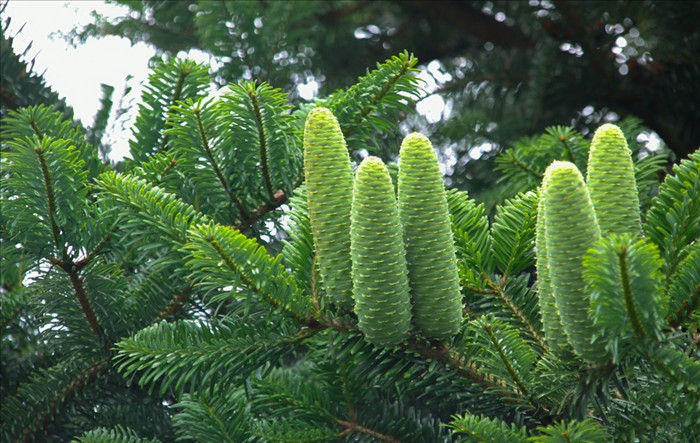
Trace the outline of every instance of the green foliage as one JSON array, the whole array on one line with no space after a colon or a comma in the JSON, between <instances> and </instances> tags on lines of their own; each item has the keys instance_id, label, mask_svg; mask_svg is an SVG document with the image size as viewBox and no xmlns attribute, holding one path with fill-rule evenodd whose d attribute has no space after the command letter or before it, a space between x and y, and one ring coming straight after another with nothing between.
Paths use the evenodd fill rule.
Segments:
<instances>
[{"instance_id":1,"label":"green foliage","mask_svg":"<svg viewBox=\"0 0 700 443\"><path fill-rule=\"evenodd\" d=\"M258 297L265 300L273 306L303 322L309 320L312 313L311 300L302 293L281 264L281 257L272 259L265 250L253 240L246 237L238 231L225 226L204 226L194 227L188 234L188 241L185 248L189 253L189 259L185 264L190 270L189 278L200 288L208 292L214 289L243 286L252 289Z\"/></svg>"},{"instance_id":2,"label":"green foliage","mask_svg":"<svg viewBox=\"0 0 700 443\"><path fill-rule=\"evenodd\" d=\"M492 243L492 239L489 229L489 224L483 204L478 204L473 200L469 199L467 193L452 190L447 193L448 206L452 217L454 235L459 259L464 261L462 269L469 273L469 279L474 279L473 272L489 274L492 270L492 254L484 252L490 250Z\"/></svg>"},{"instance_id":3,"label":"green foliage","mask_svg":"<svg viewBox=\"0 0 700 443\"><path fill-rule=\"evenodd\" d=\"M308 206L305 184L296 189L295 194L289 201L290 209L287 214L289 218L289 224L286 230L288 237L284 241L284 246L281 254L285 263L290 269L290 273L305 294L316 294L319 289L316 273L314 245L312 236L311 225L308 214Z\"/></svg>"},{"instance_id":4,"label":"green foliage","mask_svg":"<svg viewBox=\"0 0 700 443\"><path fill-rule=\"evenodd\" d=\"M377 69L371 72L367 70L365 76L360 78L356 84L345 90L334 93L328 98L326 105L342 124L343 134L351 151L367 149L371 154L386 157L386 153L379 141L395 139L398 135L393 122L398 114L409 112L410 106L419 96L419 80L414 74L418 72L415 68L418 60L412 55L405 51L381 64L377 64Z\"/></svg>"},{"instance_id":5,"label":"green foliage","mask_svg":"<svg viewBox=\"0 0 700 443\"><path fill-rule=\"evenodd\" d=\"M545 168L554 161L568 161L575 164L580 171L585 174L588 166L587 161L590 156L590 142L576 129L560 126L547 127L544 135L523 137L501 153L495 160L496 166L495 170L501 172L498 183L504 183L506 195L528 190L538 186L544 176ZM631 152L634 163L634 174L641 206L647 208L654 193L654 189L658 182L658 176L667 162L667 155L663 149L658 152L646 152L636 138L641 131L640 120L629 117L618 123L624 134L624 139Z\"/></svg>"},{"instance_id":6,"label":"green foliage","mask_svg":"<svg viewBox=\"0 0 700 443\"><path fill-rule=\"evenodd\" d=\"M589 286L591 318L598 333L597 341L604 342L614 361L618 362L621 358L621 353L629 349L632 341L640 342L646 339L656 340L662 336L661 327L666 308L661 292L662 280L660 269L663 263L655 246L645 239L636 240L630 235L617 236L613 235L599 240L583 259L584 277Z\"/></svg>"},{"instance_id":7,"label":"green foliage","mask_svg":"<svg viewBox=\"0 0 700 443\"><path fill-rule=\"evenodd\" d=\"M678 165L674 166L673 174L668 175L659 189L659 194L649 210L645 232L654 243L658 245L665 262L665 275L673 275L679 263L684 259L688 252L688 246L700 237L700 179L700 151L696 151Z\"/></svg>"},{"instance_id":8,"label":"green foliage","mask_svg":"<svg viewBox=\"0 0 700 443\"><path fill-rule=\"evenodd\" d=\"M532 347L522 338L517 330L504 322L484 316L472 321L467 327L468 341L471 348L469 354L472 361L479 364L484 372L496 377L504 382L506 388L520 393L523 398L530 397L534 375L533 370L537 355Z\"/></svg>"},{"instance_id":9,"label":"green foliage","mask_svg":"<svg viewBox=\"0 0 700 443\"><path fill-rule=\"evenodd\" d=\"M157 439L147 439L139 437L137 433L130 429L119 426L112 429L100 428L85 433L74 441L78 443L156 443L160 441Z\"/></svg>"},{"instance_id":10,"label":"green foliage","mask_svg":"<svg viewBox=\"0 0 700 443\"><path fill-rule=\"evenodd\" d=\"M5 155L4 160L13 179L3 182L2 192L3 196L16 196L3 202L4 209L16 214L9 227L14 232L20 233L16 240L26 243L28 250L37 255L65 256L69 254L68 248L77 246L68 244L68 239L80 238L83 230L81 226L87 211L87 172L79 158L79 152L67 140L44 137L40 142L35 138L14 139L9 145L12 150Z\"/></svg>"},{"instance_id":11,"label":"green foliage","mask_svg":"<svg viewBox=\"0 0 700 443\"><path fill-rule=\"evenodd\" d=\"M142 330L117 345L118 353L116 360L119 369L127 378L139 372L138 384L152 389L158 384L161 395L171 389L180 394L187 388L192 389L207 388L218 382L219 378L227 380L231 383L245 379L255 370L280 359L290 351L284 346L301 342L308 334L299 332L297 327L284 322L260 325L262 319L239 319L235 322L223 321L215 324L192 320L173 323L162 322Z\"/></svg>"},{"instance_id":12,"label":"green foliage","mask_svg":"<svg viewBox=\"0 0 700 443\"><path fill-rule=\"evenodd\" d=\"M0 104L0 124L3 128L3 133L6 128L4 120L8 115L9 111L41 105L46 105L61 113L66 119L72 119L73 111L65 102L46 82L42 75L38 75L33 69L36 61L32 54L32 42L24 48L17 47L15 40L17 36L21 34L24 26L14 35L9 35L12 18L7 16L7 7L10 2L4 1L0 5L0 44L0 77L3 81L3 92Z\"/></svg>"},{"instance_id":13,"label":"green foliage","mask_svg":"<svg viewBox=\"0 0 700 443\"><path fill-rule=\"evenodd\" d=\"M245 393L241 390L230 387L226 388L222 386L217 389L216 394L205 392L194 394L185 394L180 402L176 406L181 410L172 418L177 430L179 440L188 439L200 442L225 442L234 443L244 441L250 436L250 412L246 406Z\"/></svg>"},{"instance_id":14,"label":"green foliage","mask_svg":"<svg viewBox=\"0 0 700 443\"><path fill-rule=\"evenodd\" d=\"M518 194L515 198L506 200L504 205L499 206L492 225L492 240L496 267L503 275L517 274L535 264L535 257L533 243L537 219L538 197L537 193L530 191L523 194Z\"/></svg>"},{"instance_id":15,"label":"green foliage","mask_svg":"<svg viewBox=\"0 0 700 443\"><path fill-rule=\"evenodd\" d=\"M131 153L133 160L140 163L148 159L148 157L168 149L168 135L162 131L166 126L166 121L171 113L170 107L176 105L178 101L202 97L209 84L209 76L206 68L191 61L175 58L168 62L159 64L149 77L149 81L143 90L138 117L134 125L134 138L130 141Z\"/></svg>"},{"instance_id":16,"label":"green foliage","mask_svg":"<svg viewBox=\"0 0 700 443\"><path fill-rule=\"evenodd\" d=\"M223 96L217 110L219 116L216 127L210 129L213 136L227 134L221 140L222 145L219 150L224 157L224 177L240 177L232 187L236 195L248 195L253 189L259 193L253 195L254 201L274 201L276 191L281 190L290 195L298 183L298 178L301 172L302 160L301 132L296 129L297 123L294 116L290 114L291 107L287 101L287 94L265 83L258 85L254 82L243 82L237 85L229 85L230 92Z\"/></svg>"},{"instance_id":17,"label":"green foliage","mask_svg":"<svg viewBox=\"0 0 700 443\"><path fill-rule=\"evenodd\" d=\"M607 441L608 437L603 428L594 421L590 419L582 421L573 421L569 423L559 423L545 427L538 427L539 434L527 437L527 432L525 428L506 424L499 420L495 420L484 417L467 414L458 417L449 425L454 428L456 434L465 434L467 438L461 438L458 442L490 442L497 443L502 442L561 443L567 442L594 443Z\"/></svg>"},{"instance_id":18,"label":"green foliage","mask_svg":"<svg viewBox=\"0 0 700 443\"><path fill-rule=\"evenodd\" d=\"M585 443L586 442L600 442L607 441L609 438L604 429L591 419L587 419L579 422L575 421L568 423L560 423L546 427L537 428L543 435L531 437L528 441L539 443L554 443L577 442Z\"/></svg>"},{"instance_id":19,"label":"green foliage","mask_svg":"<svg viewBox=\"0 0 700 443\"><path fill-rule=\"evenodd\" d=\"M411 293L411 301L413 309L413 321L418 331L427 337L437 339L449 338L457 333L462 323L462 307L457 264L444 186L435 152L427 138L419 134L411 134L404 139L400 152L401 162L398 177L398 193L399 213L405 246Z\"/></svg>"},{"instance_id":20,"label":"green foliage","mask_svg":"<svg viewBox=\"0 0 700 443\"><path fill-rule=\"evenodd\" d=\"M399 123L418 95L411 56L403 53L367 73L357 85L312 104L295 106L293 96L262 82L241 82L211 96L205 67L177 59L157 67L150 81L131 144L135 159L118 165L100 164L99 124L88 134L45 106L18 110L3 119L0 235L3 253L0 326L2 331L2 441L11 441L199 441L406 441L410 442L501 441L691 441L698 418L699 369L697 339L700 268L697 225L698 153L683 161L659 188L657 178L664 156L649 156L634 140L641 129L636 122L620 124L632 152L640 198L642 229L649 237L601 235L583 182L573 165L561 168L569 177L550 173L539 193L534 190L551 160L570 157L585 171L588 139L572 128L557 128L531 140L548 143L554 153L528 146L513 151L539 178L503 167L511 187L497 196L493 214L463 191L449 190L443 200L441 179L428 140L414 135L425 157L414 162L406 151L399 170L402 227L393 184L385 167L376 157L364 162L353 180L351 159L364 156L364 148L388 160L397 158ZM347 212L333 220L347 223L326 241L345 244L355 270L342 282L359 297L355 312L334 307L312 230L311 179L301 172L304 123L326 115L342 170L337 183ZM404 250L418 231L427 236L450 234L412 262L420 268L437 267L431 287L456 291L453 270L443 262L454 244L460 292L449 295L464 321L444 335L410 334L410 298ZM430 172L433 181L412 205L405 186L420 180L405 180L415 164ZM243 29L264 29L244 21L255 13L248 4L240 13L240 27L225 31L243 41ZM200 2L196 7L224 13L200 18L223 23L231 14L223 5ZM304 21L313 7L305 4L298 11L274 6ZM341 199L317 196L317 209L327 210ZM588 350L582 358L567 351L569 340ZM311 110L319 103L337 111L337 125L329 110ZM360 301L371 291L390 299ZM576 330L567 337L564 329L574 316ZM559 313L575 295L568 317ZM182 6L174 6L171 15L185 17ZM146 2L161 17L165 10Z\"/></svg>"},{"instance_id":21,"label":"green foliage","mask_svg":"<svg viewBox=\"0 0 700 443\"><path fill-rule=\"evenodd\" d=\"M465 436L459 435L459 443L476 442L508 443L512 442L523 443L527 441L526 434L526 430L522 427L517 427L513 424L509 425L497 419L491 419L487 417L465 414L462 416L457 416L449 425L454 431L455 434L464 434Z\"/></svg>"},{"instance_id":22,"label":"green foliage","mask_svg":"<svg viewBox=\"0 0 700 443\"><path fill-rule=\"evenodd\" d=\"M369 341L380 346L394 346L404 341L407 337L411 319L411 309L406 254L397 204L391 179L383 162L376 157L369 157L363 161L358 169L353 192L351 219L351 245L353 288L353 294L359 326Z\"/></svg>"},{"instance_id":23,"label":"green foliage","mask_svg":"<svg viewBox=\"0 0 700 443\"><path fill-rule=\"evenodd\" d=\"M669 295L668 306L669 318L672 325L680 325L686 320L690 320L689 316L697 313L700 306L700 244L697 240L688 247L688 253L684 260L678 267L678 269L669 282L668 291ZM695 321L700 320L696 318Z\"/></svg>"}]
</instances>

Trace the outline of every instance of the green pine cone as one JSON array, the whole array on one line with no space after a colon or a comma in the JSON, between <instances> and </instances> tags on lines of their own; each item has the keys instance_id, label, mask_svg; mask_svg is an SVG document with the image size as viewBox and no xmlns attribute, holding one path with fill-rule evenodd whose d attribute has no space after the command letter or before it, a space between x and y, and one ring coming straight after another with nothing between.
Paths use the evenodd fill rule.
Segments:
<instances>
[{"instance_id":1,"label":"green pine cone","mask_svg":"<svg viewBox=\"0 0 700 443\"><path fill-rule=\"evenodd\" d=\"M588 249L592 247L600 237L600 231L586 185L574 163L555 161L546 170L542 185L545 227L546 251L549 273L549 282L564 330L575 353L587 362L603 362L607 356L601 343L591 344L594 333L592 322L588 317L589 297L584 291L585 285L582 270L583 257Z\"/></svg>"},{"instance_id":2,"label":"green pine cone","mask_svg":"<svg viewBox=\"0 0 700 443\"><path fill-rule=\"evenodd\" d=\"M411 319L411 309L405 252L394 189L386 167L381 160L375 157L368 157L361 164L357 171L353 193L351 235L352 271L354 289L355 309L359 322L359 326L370 342L382 346L391 346L399 344L407 338Z\"/></svg>"},{"instance_id":3,"label":"green pine cone","mask_svg":"<svg viewBox=\"0 0 700 443\"><path fill-rule=\"evenodd\" d=\"M315 108L309 114L306 121L304 133L304 162L308 201L308 210L319 268L323 284L332 302L344 307L352 307L352 291L350 241L350 214L352 202L353 173L351 163L344 138L337 120L327 108Z\"/></svg>"},{"instance_id":4,"label":"green pine cone","mask_svg":"<svg viewBox=\"0 0 700 443\"><path fill-rule=\"evenodd\" d=\"M439 339L449 338L458 332L462 321L462 304L455 248L444 185L436 154L429 140L423 135L415 133L407 136L401 145L398 187L399 211L405 244L413 309L413 320L416 328L428 338Z\"/></svg>"},{"instance_id":5,"label":"green pine cone","mask_svg":"<svg viewBox=\"0 0 700 443\"><path fill-rule=\"evenodd\" d=\"M548 258L547 253L545 232L544 209L543 198L540 197L537 210L536 242L537 262L536 266L537 274L538 296L543 327L545 334L545 338L552 352L559 355L570 349L567 339L555 301L550 282ZM544 187L540 191L540 196L544 195Z\"/></svg>"},{"instance_id":6,"label":"green pine cone","mask_svg":"<svg viewBox=\"0 0 700 443\"><path fill-rule=\"evenodd\" d=\"M594 206L597 220L603 235L614 234L621 235L625 233L638 234L642 232L641 225L640 206L632 158L623 133L615 124L604 124L595 132L589 153L587 183L591 200Z\"/></svg>"}]
</instances>

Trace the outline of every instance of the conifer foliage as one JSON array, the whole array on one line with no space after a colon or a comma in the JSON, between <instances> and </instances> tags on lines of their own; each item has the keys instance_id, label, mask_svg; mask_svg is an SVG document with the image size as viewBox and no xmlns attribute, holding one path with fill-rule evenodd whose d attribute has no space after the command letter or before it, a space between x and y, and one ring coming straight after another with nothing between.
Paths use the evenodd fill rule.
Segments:
<instances>
[{"instance_id":1,"label":"conifer foliage","mask_svg":"<svg viewBox=\"0 0 700 443\"><path fill-rule=\"evenodd\" d=\"M213 93L205 67L177 58L156 66L146 87L131 143L132 158L115 167L103 163L84 133L44 106L13 110L3 122L0 237L2 241L2 441L161 442L317 442L354 441L413 442L692 441L700 415L700 352L697 339L700 322L700 150L683 159L660 184L656 178L664 159L635 156L638 146L622 143L626 128L604 127L591 144L571 128L551 128L541 137L568 141L567 148L538 154L527 144L504 152L498 165L514 194L496 207L493 217L463 191L444 189L430 141L416 133L403 140L396 193L386 164L397 158L398 125L419 96L413 57L404 52L369 71L354 86L298 108L290 104L284 92L266 83L242 82ZM352 169L365 150L374 154Z\"/></svg>"}]
</instances>

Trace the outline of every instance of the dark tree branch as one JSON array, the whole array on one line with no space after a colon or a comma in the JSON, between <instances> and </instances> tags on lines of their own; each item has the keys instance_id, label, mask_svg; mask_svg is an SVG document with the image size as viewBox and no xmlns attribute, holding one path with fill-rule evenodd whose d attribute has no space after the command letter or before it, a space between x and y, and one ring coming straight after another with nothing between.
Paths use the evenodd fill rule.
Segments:
<instances>
[{"instance_id":1,"label":"dark tree branch","mask_svg":"<svg viewBox=\"0 0 700 443\"><path fill-rule=\"evenodd\" d=\"M174 296L171 301L156 317L154 322L158 322L163 320L170 321L173 316L178 313L187 301L193 290L192 286L188 286L180 293Z\"/></svg>"},{"instance_id":2,"label":"dark tree branch","mask_svg":"<svg viewBox=\"0 0 700 443\"><path fill-rule=\"evenodd\" d=\"M252 88L248 90L248 95L253 106L259 142L259 153L261 161L263 178L267 192L269 198L274 200L274 192L270 177L267 150L267 145L264 128L262 115L257 93L255 89Z\"/></svg>"},{"instance_id":3,"label":"dark tree branch","mask_svg":"<svg viewBox=\"0 0 700 443\"><path fill-rule=\"evenodd\" d=\"M45 150L40 146L36 146L35 151L39 160L48 203L48 216L52 235L57 252L64 252L61 243L60 229L56 223L55 219L57 212L57 208L52 181L46 160L44 156Z\"/></svg>"},{"instance_id":4,"label":"dark tree branch","mask_svg":"<svg viewBox=\"0 0 700 443\"><path fill-rule=\"evenodd\" d=\"M349 421L340 419L336 419L336 422L345 428L345 431L343 431L343 435L347 435L351 433L358 433L367 435L375 438L380 441L390 443L401 443L392 437L378 432L368 428L364 427L353 421Z\"/></svg>"},{"instance_id":5,"label":"dark tree branch","mask_svg":"<svg viewBox=\"0 0 700 443\"><path fill-rule=\"evenodd\" d=\"M272 196L272 200L261 205L251 214L245 219L234 226L234 228L242 231L248 228L264 217L268 213L278 208L282 205L287 202L287 196L284 191L278 191Z\"/></svg>"},{"instance_id":6,"label":"dark tree branch","mask_svg":"<svg viewBox=\"0 0 700 443\"><path fill-rule=\"evenodd\" d=\"M84 258L75 262L74 265L78 271L80 270L92 262L93 259L101 252L104 247L111 239L111 234L117 230L116 226L112 231L105 236L95 247L92 251L87 254Z\"/></svg>"},{"instance_id":7,"label":"dark tree branch","mask_svg":"<svg viewBox=\"0 0 700 443\"><path fill-rule=\"evenodd\" d=\"M556 9L562 17L560 22L546 21L542 27L555 40L576 42L583 50L582 59L588 62L590 77L596 82L589 82L589 98L596 106L608 106L615 110L641 117L647 126L656 132L679 158L686 157L700 146L700 126L696 124L700 91L693 85L699 81L700 59L683 56L673 59L667 55L663 61L653 61L641 66L634 57L626 62L628 70L627 75L620 75L611 50L612 42L606 42L607 35L602 20L587 23L582 21L582 4L578 2L555 0ZM688 79L674 82L670 79L688 77ZM686 107L689 103L695 110ZM671 86L662 86L666 83Z\"/></svg>"},{"instance_id":8,"label":"dark tree branch","mask_svg":"<svg viewBox=\"0 0 700 443\"><path fill-rule=\"evenodd\" d=\"M93 309L87 296L83 280L80 276L75 266L70 265L70 269L65 271L69 274L70 280L82 309L93 332L100 338L105 338L102 329L99 324Z\"/></svg>"},{"instance_id":9,"label":"dark tree branch","mask_svg":"<svg viewBox=\"0 0 700 443\"><path fill-rule=\"evenodd\" d=\"M456 0L396 0L394 1L405 9L430 21L432 25L438 27L445 24L464 34L473 36L484 42L488 41L498 46L506 48L529 49L535 45L521 29L498 21L492 16L486 14L475 8L468 2Z\"/></svg>"},{"instance_id":10,"label":"dark tree branch","mask_svg":"<svg viewBox=\"0 0 700 443\"><path fill-rule=\"evenodd\" d=\"M109 368L109 359L105 357L79 375L69 384L54 396L54 398L49 402L48 407L44 413L37 416L33 423L24 429L22 437L19 441L23 441L27 443L34 441L33 437L40 428L46 429L56 414L65 403L75 394L96 380L98 376L106 372Z\"/></svg>"}]
</instances>

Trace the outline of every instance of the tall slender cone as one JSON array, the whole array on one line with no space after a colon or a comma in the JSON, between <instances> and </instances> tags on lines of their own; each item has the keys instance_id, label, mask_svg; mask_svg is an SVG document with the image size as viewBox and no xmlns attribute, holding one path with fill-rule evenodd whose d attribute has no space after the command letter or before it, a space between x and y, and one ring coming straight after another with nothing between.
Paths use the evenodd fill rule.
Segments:
<instances>
[{"instance_id":1,"label":"tall slender cone","mask_svg":"<svg viewBox=\"0 0 700 443\"><path fill-rule=\"evenodd\" d=\"M588 249L592 247L600 237L600 231L586 185L580 172L572 163L555 161L546 170L542 185L545 227L546 251L549 273L549 281L564 330L575 353L586 361L594 363L605 361L607 357L602 343L591 344L594 333L594 328L588 316L589 298L584 289L585 285L582 272L583 257Z\"/></svg>"},{"instance_id":2,"label":"tall slender cone","mask_svg":"<svg viewBox=\"0 0 700 443\"><path fill-rule=\"evenodd\" d=\"M436 154L430 142L425 136L415 133L407 136L403 141L400 152L400 166L398 180L399 211L405 244L413 309L413 319L415 327L428 338L440 339L449 338L458 332L462 321L462 304L455 248L444 185Z\"/></svg>"},{"instance_id":3,"label":"tall slender cone","mask_svg":"<svg viewBox=\"0 0 700 443\"><path fill-rule=\"evenodd\" d=\"M538 295L540 310L546 341L551 351L558 355L561 355L570 349L567 339L556 304L550 281L548 260L545 231L544 207L542 195L544 194L544 186L540 190L540 197L537 210L536 243L537 262L536 267L537 273Z\"/></svg>"},{"instance_id":4,"label":"tall slender cone","mask_svg":"<svg viewBox=\"0 0 700 443\"><path fill-rule=\"evenodd\" d=\"M344 307L352 307L352 291L350 241L350 214L352 202L353 172L345 141L339 125L331 111L325 108L315 108L309 114L306 121L304 133L304 162L308 201L309 216L321 278L327 293L333 302Z\"/></svg>"},{"instance_id":5,"label":"tall slender cone","mask_svg":"<svg viewBox=\"0 0 700 443\"><path fill-rule=\"evenodd\" d=\"M382 346L391 346L399 344L406 339L410 327L411 309L405 252L394 189L386 167L381 160L375 157L368 157L361 164L357 172L353 194L351 236L352 268L355 304L355 311L358 317L360 328L370 342Z\"/></svg>"},{"instance_id":6,"label":"tall slender cone","mask_svg":"<svg viewBox=\"0 0 700 443\"><path fill-rule=\"evenodd\" d=\"M640 206L632 158L623 133L615 124L604 124L596 131L591 145L588 163L587 183L591 200L595 209L597 220L603 235L630 233L634 235L642 232L641 223Z\"/></svg>"}]
</instances>

